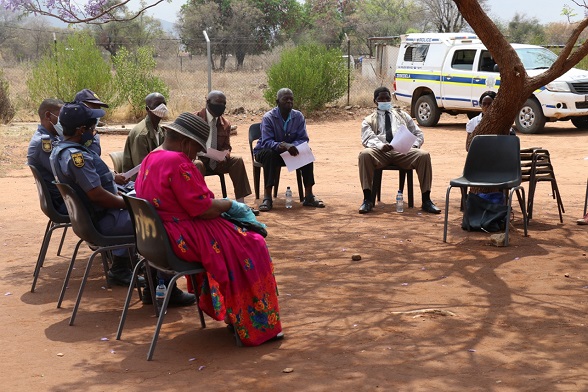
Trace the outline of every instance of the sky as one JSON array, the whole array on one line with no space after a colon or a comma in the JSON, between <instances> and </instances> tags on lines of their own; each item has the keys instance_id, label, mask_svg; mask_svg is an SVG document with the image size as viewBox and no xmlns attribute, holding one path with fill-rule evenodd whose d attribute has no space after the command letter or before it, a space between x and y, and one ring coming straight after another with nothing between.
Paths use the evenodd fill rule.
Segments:
<instances>
[{"instance_id":1,"label":"sky","mask_svg":"<svg viewBox=\"0 0 588 392\"><path fill-rule=\"evenodd\" d=\"M579 20L584 13L584 8L576 6L572 1L560 0L487 0L490 6L490 10L489 14L493 17L508 21L517 13L524 14L531 18L537 18L543 24L553 22L566 21L565 17L561 15L561 11L566 4L578 14L575 20ZM147 11L148 14L157 18L171 22L175 22L177 13L186 0L172 0L172 3L163 2L155 7ZM139 0L132 0L131 3L139 4Z\"/></svg>"}]
</instances>

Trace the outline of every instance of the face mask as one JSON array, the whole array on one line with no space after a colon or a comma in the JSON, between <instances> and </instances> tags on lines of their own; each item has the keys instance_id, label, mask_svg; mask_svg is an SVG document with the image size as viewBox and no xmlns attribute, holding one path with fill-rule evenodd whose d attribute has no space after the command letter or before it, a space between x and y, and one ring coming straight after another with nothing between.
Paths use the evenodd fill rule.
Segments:
<instances>
[{"instance_id":1,"label":"face mask","mask_svg":"<svg viewBox=\"0 0 588 392\"><path fill-rule=\"evenodd\" d=\"M59 121L59 117L56 115L50 112L51 115L57 118L57 122L54 124L51 122L56 133L62 138L63 138L63 128Z\"/></svg>"},{"instance_id":2,"label":"face mask","mask_svg":"<svg viewBox=\"0 0 588 392\"><path fill-rule=\"evenodd\" d=\"M94 133L93 129L87 129L82 135L81 139L80 144L84 145L85 147L89 147L93 141Z\"/></svg>"},{"instance_id":3,"label":"face mask","mask_svg":"<svg viewBox=\"0 0 588 392\"><path fill-rule=\"evenodd\" d=\"M149 111L155 115L160 118L164 118L167 117L169 112L167 106L163 103L162 103L159 105L154 109L148 109Z\"/></svg>"},{"instance_id":4,"label":"face mask","mask_svg":"<svg viewBox=\"0 0 588 392\"><path fill-rule=\"evenodd\" d=\"M214 117L218 117L222 116L225 111L226 107L226 105L220 104L215 104L209 103L208 105L208 109L210 112Z\"/></svg>"},{"instance_id":5,"label":"face mask","mask_svg":"<svg viewBox=\"0 0 588 392\"><path fill-rule=\"evenodd\" d=\"M379 110L388 111L390 110L392 106L391 102L377 102Z\"/></svg>"}]
</instances>

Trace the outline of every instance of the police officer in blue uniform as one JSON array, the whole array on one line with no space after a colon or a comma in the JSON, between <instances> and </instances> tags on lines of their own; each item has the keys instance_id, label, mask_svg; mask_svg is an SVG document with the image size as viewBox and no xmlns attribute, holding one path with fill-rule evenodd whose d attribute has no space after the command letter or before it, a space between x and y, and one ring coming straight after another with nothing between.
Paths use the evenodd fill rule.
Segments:
<instances>
[{"instance_id":1,"label":"police officer in blue uniform","mask_svg":"<svg viewBox=\"0 0 588 392\"><path fill-rule=\"evenodd\" d=\"M40 123L30 141L27 153L27 163L37 169L48 187L54 207L62 214L67 215L67 211L62 197L56 186L53 184L54 178L50 163L50 154L60 139L58 129L58 118L60 110L64 103L60 100L56 99L46 99L39 105L38 112Z\"/></svg>"},{"instance_id":2,"label":"police officer in blue uniform","mask_svg":"<svg viewBox=\"0 0 588 392\"><path fill-rule=\"evenodd\" d=\"M79 102L83 103L87 106L92 109L96 109L109 108L109 105L105 103L100 99L96 93L89 89L84 89L75 94L74 102ZM95 151L100 157L101 153L100 137L97 132L94 132L94 136L92 139L85 142L85 146L91 150ZM101 127L102 125L98 118L97 120Z\"/></svg>"},{"instance_id":3,"label":"police officer in blue uniform","mask_svg":"<svg viewBox=\"0 0 588 392\"><path fill-rule=\"evenodd\" d=\"M59 121L63 128L64 139L58 143L51 153L50 161L53 172L57 181L71 185L91 208L90 212L99 231L111 235L134 235L134 230L124 200L118 195L113 174L101 158L92 150L83 145L93 139L97 120L106 113L101 109L92 109L81 103L66 103L62 108L59 115ZM132 273L130 269L131 265L126 249L113 251L113 263L108 275L111 282L120 285L129 285Z\"/></svg>"},{"instance_id":4,"label":"police officer in blue uniform","mask_svg":"<svg viewBox=\"0 0 588 392\"><path fill-rule=\"evenodd\" d=\"M111 235L133 235L134 231L128 211L122 197L117 194L117 188L114 181L114 175L96 152L83 145L88 141L92 140L97 122L105 113L103 109L93 109L81 102L65 103L60 112L59 121L63 128L64 139L54 147L50 157L50 161L53 173L58 181L71 185L92 210L90 212L99 231ZM127 250L113 250L114 259L108 275L112 283L129 286L132 275L130 268L131 262L128 257ZM184 292L174 285L169 304L173 306L186 306L195 303L195 295ZM151 298L143 295L143 303L149 303ZM170 276L161 276L166 282L170 281ZM140 281L145 282L141 276Z\"/></svg>"}]
</instances>

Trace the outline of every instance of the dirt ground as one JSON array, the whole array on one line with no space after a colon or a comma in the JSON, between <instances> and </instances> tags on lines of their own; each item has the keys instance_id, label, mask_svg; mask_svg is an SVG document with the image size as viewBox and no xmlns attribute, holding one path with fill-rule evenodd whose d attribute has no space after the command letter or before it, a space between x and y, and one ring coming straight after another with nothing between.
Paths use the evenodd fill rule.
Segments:
<instances>
[{"instance_id":1,"label":"dirt ground","mask_svg":"<svg viewBox=\"0 0 588 392\"><path fill-rule=\"evenodd\" d=\"M582 214L588 169L587 132L575 129L569 122L550 124L541 135L520 135L522 147L541 146L550 150L566 213L561 225L548 183L539 183L528 238L523 237L520 210L516 207L510 247L500 248L489 245L489 234L463 231L460 227L459 192L451 192L448 243L442 243L443 215L421 214L418 182L415 177L416 207L401 214L394 212L397 173L384 173L382 202L368 215L357 214L362 198L357 169L360 123L365 112L347 113L334 120L309 121L308 129L315 157L316 194L326 202L326 209L309 209L296 202L292 210L285 210L283 193L288 184L297 193L295 174L283 171L274 210L258 217L268 225L268 243L273 259L280 291L281 316L286 339L253 348L237 348L223 324L207 318L207 329L200 328L195 307L169 310L152 363L145 359L156 321L151 308L138 303L136 295L121 341L114 340L126 290L118 286L106 291L100 266L96 263L74 326L67 325L89 251L81 251L62 309L56 309L56 302L76 236L68 234L63 256L56 256L58 235L54 235L35 293L30 292L32 273L47 219L41 212L32 175L24 164L28 139L11 146L12 157L0 179L3 201L0 211L0 269L3 283L0 311L2 358L0 377L3 391L175 391L196 390L223 391L465 391L588 391L587 311L588 285L587 228L574 223ZM461 174L465 157L465 117L442 117L440 127L425 129L425 146L433 158L433 200L442 209L449 180ZM232 117L239 134L233 138L233 152L244 156L253 186L247 134L248 125L260 118ZM125 135L102 135L103 156L110 165L109 152L123 149ZM218 177L206 178L215 194L221 193ZM434 308L445 312L417 314L397 312ZM250 195L245 201L254 206L261 202ZM361 254L361 261L351 261L353 253Z\"/></svg>"}]
</instances>

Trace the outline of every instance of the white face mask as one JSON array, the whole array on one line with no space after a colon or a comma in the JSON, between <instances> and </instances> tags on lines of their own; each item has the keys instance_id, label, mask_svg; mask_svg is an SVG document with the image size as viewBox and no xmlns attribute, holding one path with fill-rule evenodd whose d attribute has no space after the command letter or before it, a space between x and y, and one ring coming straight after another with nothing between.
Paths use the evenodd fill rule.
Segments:
<instances>
[{"instance_id":1,"label":"white face mask","mask_svg":"<svg viewBox=\"0 0 588 392\"><path fill-rule=\"evenodd\" d=\"M378 109L381 110L385 111L389 111L391 108L392 107L391 102L378 102Z\"/></svg>"},{"instance_id":2,"label":"white face mask","mask_svg":"<svg viewBox=\"0 0 588 392\"><path fill-rule=\"evenodd\" d=\"M63 128L59 121L58 119L58 121L55 125L54 123L54 128L58 135L62 138L63 138Z\"/></svg>"},{"instance_id":3,"label":"white face mask","mask_svg":"<svg viewBox=\"0 0 588 392\"><path fill-rule=\"evenodd\" d=\"M152 113L158 117L161 118L165 118L168 116L169 112L167 106L163 103L162 103L159 105L154 109L149 109L151 113Z\"/></svg>"}]
</instances>

